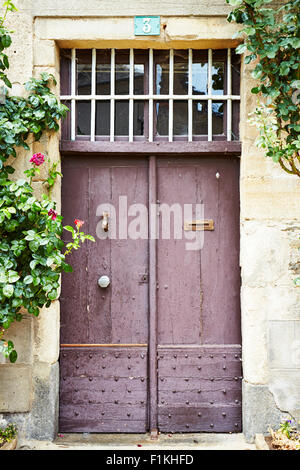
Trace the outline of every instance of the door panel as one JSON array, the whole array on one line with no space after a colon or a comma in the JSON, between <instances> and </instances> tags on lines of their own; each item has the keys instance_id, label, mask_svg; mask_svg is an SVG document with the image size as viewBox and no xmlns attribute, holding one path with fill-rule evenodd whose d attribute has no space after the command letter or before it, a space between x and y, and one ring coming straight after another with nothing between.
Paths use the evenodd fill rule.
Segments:
<instances>
[{"instance_id":1,"label":"door panel","mask_svg":"<svg viewBox=\"0 0 300 470\"><path fill-rule=\"evenodd\" d=\"M164 213L162 209L163 204L170 206L178 204L178 216L183 204L194 204L200 201L199 190L197 186L197 168L190 166L180 167L176 161L171 164L169 160L159 160L157 165L158 197L160 209L160 237L157 244L157 255L159 262L157 268L157 279L159 288L158 301L158 344L198 344L201 333L201 323L200 310L201 306L200 287L200 250L194 251L186 251L186 244L187 240L182 235L183 219L181 223L181 239L175 239L172 224L170 232L170 239L162 239Z\"/></svg>"},{"instance_id":2,"label":"door panel","mask_svg":"<svg viewBox=\"0 0 300 470\"><path fill-rule=\"evenodd\" d=\"M60 420L59 427L61 432L145 432L147 428L147 348L123 347L98 347L72 348L68 347L61 350L60 363L61 378L60 395Z\"/></svg>"},{"instance_id":3,"label":"door panel","mask_svg":"<svg viewBox=\"0 0 300 470\"><path fill-rule=\"evenodd\" d=\"M60 432L144 432L149 430L148 418L158 406L157 423L161 432L239 432L241 428L241 344L239 298L240 281L239 264L239 163L236 159L216 157L205 158L181 157L156 159L156 176L149 187L148 161L144 158L103 158L86 156L65 158L63 164L64 179L62 193L64 224L72 225L75 217L86 221L82 230L95 236L96 243L86 242L69 260L75 271L62 276L61 314L60 399ZM156 309L152 330L151 355L148 354L149 318L149 247L147 214L137 220L140 211L149 206L149 192L156 195L160 231L156 244ZM204 244L202 249L188 250L185 229L186 216L182 211L184 204L199 204L204 204L204 218L214 220L214 230L204 232ZM112 204L108 211L116 210L116 237L104 239L99 204ZM112 283L105 290L96 283L101 275L108 275ZM124 233L133 223L142 236L133 238ZM180 219L179 232L174 236L174 211ZM110 236L114 229L112 213L109 222ZM149 364L158 373L148 376ZM126 216L120 229L121 214ZM164 231L169 224L170 236ZM132 211L132 204L141 204ZM163 212L171 208L170 215ZM194 211L192 218L198 218Z\"/></svg>"},{"instance_id":4,"label":"door panel","mask_svg":"<svg viewBox=\"0 0 300 470\"><path fill-rule=\"evenodd\" d=\"M92 234L97 239L95 243L87 242L71 256L70 263L74 268L74 273L63 276L61 304L62 317L61 328L61 357L60 430L66 432L145 432L147 428L147 353L148 331L148 283L140 281L141 272L147 276L148 264L148 240L118 239L102 238L105 234L102 227L100 204L111 204L116 210L117 221L119 217L119 196L126 195L128 206L134 203L148 205L148 168L145 160L124 163L124 159L109 161L102 159L78 158L64 161L63 212L66 224L73 225L73 217L84 220L83 232ZM108 275L111 281L110 286L104 289L98 286L98 277ZM110 214L109 224L113 224L113 214ZM109 225L109 234L114 228Z\"/></svg>"},{"instance_id":5,"label":"door panel","mask_svg":"<svg viewBox=\"0 0 300 470\"><path fill-rule=\"evenodd\" d=\"M187 239L175 239L173 232L170 240L158 240L158 256L157 277L159 290L158 303L158 424L160 431L174 431L236 432L241 430L241 348L239 298L239 213L238 162L233 159L218 158L200 159L160 159L157 163L158 185L158 199L160 204L204 204L204 218L214 220L214 231L204 231L204 241L202 250L190 251L186 249Z\"/></svg>"}]
</instances>

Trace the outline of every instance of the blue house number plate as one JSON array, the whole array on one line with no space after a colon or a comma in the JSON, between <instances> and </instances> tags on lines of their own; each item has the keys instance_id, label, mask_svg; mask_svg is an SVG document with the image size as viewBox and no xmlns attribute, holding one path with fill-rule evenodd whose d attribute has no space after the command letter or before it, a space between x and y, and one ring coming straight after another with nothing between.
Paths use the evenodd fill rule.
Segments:
<instances>
[{"instance_id":1,"label":"blue house number plate","mask_svg":"<svg viewBox=\"0 0 300 470\"><path fill-rule=\"evenodd\" d=\"M134 33L136 36L153 35L160 35L160 17L158 16L136 16L134 19Z\"/></svg>"}]
</instances>

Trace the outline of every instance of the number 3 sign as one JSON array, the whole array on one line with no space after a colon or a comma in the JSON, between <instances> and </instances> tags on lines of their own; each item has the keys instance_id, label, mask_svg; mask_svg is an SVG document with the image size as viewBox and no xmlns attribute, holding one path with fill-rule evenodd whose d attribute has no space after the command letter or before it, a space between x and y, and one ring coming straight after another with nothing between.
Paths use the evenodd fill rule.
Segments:
<instances>
[{"instance_id":1,"label":"number 3 sign","mask_svg":"<svg viewBox=\"0 0 300 470\"><path fill-rule=\"evenodd\" d=\"M134 33L136 36L139 35L160 35L160 17L158 16L138 16L134 18Z\"/></svg>"}]
</instances>

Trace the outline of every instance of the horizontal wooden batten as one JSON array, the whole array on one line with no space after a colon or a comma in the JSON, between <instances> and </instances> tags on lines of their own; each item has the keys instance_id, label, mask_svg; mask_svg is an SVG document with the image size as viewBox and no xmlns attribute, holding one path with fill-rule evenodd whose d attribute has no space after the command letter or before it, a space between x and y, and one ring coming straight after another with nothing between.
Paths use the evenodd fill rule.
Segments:
<instances>
[{"instance_id":1,"label":"horizontal wooden batten","mask_svg":"<svg viewBox=\"0 0 300 470\"><path fill-rule=\"evenodd\" d=\"M60 144L60 150L63 155L73 154L72 155L85 153L94 154L99 154L123 155L127 157L129 152L132 155L171 155L169 154L180 155L217 155L240 156L241 152L241 141L219 141L171 142L118 142L96 141L92 142L88 141L66 141L62 140Z\"/></svg>"}]
</instances>

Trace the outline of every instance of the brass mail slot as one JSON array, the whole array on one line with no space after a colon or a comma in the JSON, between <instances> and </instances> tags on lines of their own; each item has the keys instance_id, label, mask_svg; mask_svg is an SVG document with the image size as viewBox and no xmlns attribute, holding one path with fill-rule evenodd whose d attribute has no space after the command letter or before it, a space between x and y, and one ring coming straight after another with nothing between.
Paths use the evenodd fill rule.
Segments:
<instances>
[{"instance_id":1,"label":"brass mail slot","mask_svg":"<svg viewBox=\"0 0 300 470\"><path fill-rule=\"evenodd\" d=\"M187 222L186 220L184 223L184 230L187 231L203 231L201 230L213 231L214 229L214 222L212 219L208 219L206 220L196 220Z\"/></svg>"}]
</instances>

